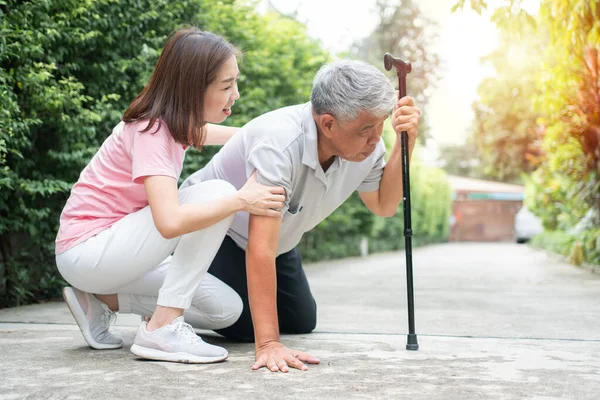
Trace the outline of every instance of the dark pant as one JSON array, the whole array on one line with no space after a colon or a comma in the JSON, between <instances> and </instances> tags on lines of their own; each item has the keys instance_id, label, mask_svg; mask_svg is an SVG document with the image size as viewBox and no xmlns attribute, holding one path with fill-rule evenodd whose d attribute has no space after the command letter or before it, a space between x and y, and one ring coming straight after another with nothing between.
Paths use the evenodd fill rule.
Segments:
<instances>
[{"instance_id":1,"label":"dark pant","mask_svg":"<svg viewBox=\"0 0 600 400\"><path fill-rule=\"evenodd\" d=\"M279 328L281 333L290 333L295 334L312 332L316 325L316 303L311 293L307 279L302 267L300 252L296 248L281 255L276 258L277 294L277 305ZM244 308L240 317L235 324L227 328L215 331L224 336L237 341L248 342L254 342L254 334L248 298L248 294L246 270L246 252L238 247L230 237L226 236L219 250L208 271L210 273L234 289L242 299Z\"/></svg>"}]
</instances>

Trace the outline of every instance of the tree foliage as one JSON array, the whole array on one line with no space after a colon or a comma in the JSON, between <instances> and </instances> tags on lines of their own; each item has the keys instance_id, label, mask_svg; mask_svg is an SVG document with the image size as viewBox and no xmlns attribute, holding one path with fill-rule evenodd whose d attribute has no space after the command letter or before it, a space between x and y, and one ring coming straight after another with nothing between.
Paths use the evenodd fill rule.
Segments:
<instances>
[{"instance_id":1,"label":"tree foliage","mask_svg":"<svg viewBox=\"0 0 600 400\"><path fill-rule=\"evenodd\" d=\"M540 76L540 93L535 100L536 107L544 114L543 122L546 127L543 148L546 155L542 165L532 175L531 204L541 212L547 226L566 230L576 224L591 206L600 211L600 66L599 60L600 42L600 0L587 1L581 0L545 0L540 9L539 24L549 32L549 42L545 50L544 74ZM558 204L564 198L566 203Z\"/></svg>"},{"instance_id":2,"label":"tree foliage","mask_svg":"<svg viewBox=\"0 0 600 400\"><path fill-rule=\"evenodd\" d=\"M483 179L488 178L482 165L481 158L477 147L471 138L467 138L466 143L457 145L451 144L441 145L439 149L440 154L438 159L439 167L451 175Z\"/></svg>"},{"instance_id":3,"label":"tree foliage","mask_svg":"<svg viewBox=\"0 0 600 400\"><path fill-rule=\"evenodd\" d=\"M120 119L127 105L146 83L168 34L178 27L189 23L220 34L243 50L241 89L244 98L236 106L236 113L231 123L240 125L259 114L278 107L308 101L312 76L330 56L318 43L307 36L304 27L293 20L273 15L263 16L256 13L251 3L235 0L210 1L202 0L171 1L161 0L34 0L26 1L0 0L0 306L57 296L62 283L54 266L54 243L59 215L71 188L83 168ZM214 151L205 151L190 155L187 171L199 168Z\"/></svg>"},{"instance_id":4,"label":"tree foliage","mask_svg":"<svg viewBox=\"0 0 600 400\"><path fill-rule=\"evenodd\" d=\"M518 123L541 128L541 153L534 164L535 170L525 176L528 205L540 216L548 229L566 231L573 227L590 209L595 210L594 215L600 214L600 0L542 0L538 14L534 17L524 11L520 0L507 0L506 5L497 9L492 18L503 32L514 36L519 35L524 41L539 42L539 62L528 78L533 88L529 93L529 102L534 113L525 114L517 112L510 113ZM496 104L503 109L510 108L502 98L502 81L481 91L496 93L491 96ZM497 134L489 147L490 152L501 153L502 147L493 145L498 138ZM479 11L487 6L484 0L472 0ZM586 240L586 244L593 243L595 247L600 241ZM456 4L457 9L465 5L463 0Z\"/></svg>"},{"instance_id":5,"label":"tree foliage","mask_svg":"<svg viewBox=\"0 0 600 400\"><path fill-rule=\"evenodd\" d=\"M422 105L426 104L430 94L429 90L438 78L440 62L438 54L432 50L432 44L436 37L436 23L425 16L420 10L417 4L410 0L395 1L389 0L376 0L375 5L375 13L378 18L378 23L369 36L356 42L353 47L351 54L376 66L383 70L383 56L387 51L394 56L411 62L413 69L407 80L407 91ZM396 78L396 71L387 72L391 79Z\"/></svg>"},{"instance_id":6,"label":"tree foliage","mask_svg":"<svg viewBox=\"0 0 600 400\"><path fill-rule=\"evenodd\" d=\"M427 103L434 85L439 78L440 62L439 55L432 48L433 43L437 36L437 24L425 16L420 10L416 2L409 0L396 1L392 0L376 0L375 5L375 11L378 21L377 25L370 35L355 42L352 47L350 53L354 57L368 62L384 71L393 81L398 82L395 69L389 72L385 71L383 63L383 55L388 52L394 56L410 62L413 70L407 77L407 94L415 99L417 106L423 109ZM425 114L421 119L420 128L420 141L425 142L428 135L428 127Z\"/></svg>"},{"instance_id":7,"label":"tree foliage","mask_svg":"<svg viewBox=\"0 0 600 400\"><path fill-rule=\"evenodd\" d=\"M0 0L0 307L58 297L63 283L56 270L54 259L54 242L60 214L72 186L85 166L120 119L129 102L145 85L169 33L179 26L190 24L220 34L242 50L240 87L241 95L229 124L240 126L256 116L280 107L308 101L315 72L331 58L319 42L308 37L305 27L293 19L275 13L260 15L254 9L255 4L244 0L152 0ZM338 246L340 237L359 237L373 233L374 218L355 197L304 239L319 243L316 251L308 255L309 259L346 256L357 248ZM200 152L189 150L181 178L202 167L219 148L207 147ZM435 240L442 240L439 231Z\"/></svg>"},{"instance_id":8,"label":"tree foliage","mask_svg":"<svg viewBox=\"0 0 600 400\"><path fill-rule=\"evenodd\" d=\"M485 176L505 181L518 182L522 173L531 173L540 162L542 128L537 122L541 114L533 109L532 97L538 93L535 78L541 65L540 56L540 44L537 37L530 35L522 36L510 31L503 31L500 47L489 54L483 61L492 65L496 75L483 80L478 87L478 99L474 102L473 107L475 117L474 122L473 137L483 164Z\"/></svg>"}]
</instances>

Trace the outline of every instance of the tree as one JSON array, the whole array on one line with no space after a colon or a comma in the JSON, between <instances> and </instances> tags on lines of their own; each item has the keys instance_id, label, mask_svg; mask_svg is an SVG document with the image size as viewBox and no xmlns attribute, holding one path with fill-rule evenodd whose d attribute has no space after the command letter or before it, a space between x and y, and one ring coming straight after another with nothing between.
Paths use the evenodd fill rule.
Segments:
<instances>
[{"instance_id":1,"label":"tree","mask_svg":"<svg viewBox=\"0 0 600 400\"><path fill-rule=\"evenodd\" d=\"M543 149L546 155L540 167L531 175L531 205L538 209L547 227L566 230L575 225L591 207L600 213L600 152L600 80L599 58L600 44L600 0L545 0L541 5L538 20L539 27L547 31L549 36L548 44L544 49L544 67L539 80L540 92L535 99L537 107L544 116L542 121L546 127L543 143ZM556 17L565 14L564 18Z\"/></svg>"},{"instance_id":2,"label":"tree","mask_svg":"<svg viewBox=\"0 0 600 400\"><path fill-rule=\"evenodd\" d=\"M536 93L531 99L535 110L541 117L537 120L542 126L542 146L543 156L538 167L532 174L527 186L529 205L541 216L547 228L557 228L565 230L577 223L591 207L600 213L600 148L600 82L600 58L600 0L542 0L537 18L533 18L521 8L522 0L507 0L504 6L497 9L492 18L503 31L520 32L522 27L533 26L541 40L541 66L535 75ZM485 0L471 0L471 6L479 11L488 6ZM460 0L454 8L461 8L466 1Z\"/></svg>"},{"instance_id":3,"label":"tree","mask_svg":"<svg viewBox=\"0 0 600 400\"><path fill-rule=\"evenodd\" d=\"M383 55L388 52L395 56L410 61L413 68L407 79L407 93L414 98L420 108L425 107L431 94L431 89L439 77L438 72L440 64L439 55L432 50L432 44L437 35L436 30L437 24L424 16L417 5L411 0L377 0L375 4L375 12L378 17L378 23L373 31L369 36L354 43L349 53L354 57L368 62L381 69L396 83L396 71L384 71L383 60ZM425 115L420 124L421 139L426 140L428 129Z\"/></svg>"},{"instance_id":4,"label":"tree","mask_svg":"<svg viewBox=\"0 0 600 400\"><path fill-rule=\"evenodd\" d=\"M293 21L272 16L263 17L255 12L252 4L242 0L225 0L217 2L205 0L32 0L26 1L0 0L0 307L58 296L62 285L54 264L54 244L60 212L79 173L118 122L127 105L146 83L168 34L175 28L188 23L221 34L245 52L241 82L242 100L236 104L236 117L230 122L241 124L263 112L282 106L307 101L312 77L329 56L317 42L308 38L304 28ZM199 168L212 152L202 152L190 156L190 168Z\"/></svg>"},{"instance_id":5,"label":"tree","mask_svg":"<svg viewBox=\"0 0 600 400\"><path fill-rule=\"evenodd\" d=\"M273 11L259 18L250 8L241 9L239 0L212 4L211 8L200 15L200 26L225 36L244 52L240 63L241 74L239 85L242 98L236 104L234 113L225 123L232 126L241 126L260 115L278 108L309 101L313 78L320 67L331 59L319 42L309 37L305 26L294 19ZM204 148L201 153L191 152L187 155L182 178L203 167L219 147ZM240 14L247 17L240 18Z\"/></svg>"},{"instance_id":6,"label":"tree","mask_svg":"<svg viewBox=\"0 0 600 400\"><path fill-rule=\"evenodd\" d=\"M503 31L500 47L483 59L491 64L496 72L494 77L483 80L478 87L478 99L472 104L475 115L473 137L482 159L484 171L487 176L505 181L518 182L522 173L530 173L539 165L541 153L541 137L543 130L537 121L540 116L539 112L534 111L532 99L536 92L536 75L541 65L539 41L529 29L518 34Z\"/></svg>"},{"instance_id":7,"label":"tree","mask_svg":"<svg viewBox=\"0 0 600 400\"><path fill-rule=\"evenodd\" d=\"M439 157L440 167L450 175L454 175L481 179L487 177L483 170L481 163L481 158L476 146L471 139L467 139L466 143L461 145L442 145L439 150L440 154Z\"/></svg>"},{"instance_id":8,"label":"tree","mask_svg":"<svg viewBox=\"0 0 600 400\"><path fill-rule=\"evenodd\" d=\"M312 79L320 66L331 58L318 41L308 38L304 26L289 18L275 14L263 16L254 12L254 3L243 0L176 0L0 0L0 307L58 297L63 283L55 268L54 243L60 214L72 186L81 171L120 119L123 111L147 81L169 33L180 25L191 24L222 35L242 50L240 89L242 96L229 123L238 126L263 113L279 107L308 101ZM321 255L325 246L336 246L339 235L352 231L357 238L373 230L373 220L365 217L366 209L355 207L356 203L348 203L346 219L339 213L341 224L330 224L325 236L315 233ZM182 177L203 166L216 149L205 148L201 153L190 151ZM334 253L337 257L347 255L348 247Z\"/></svg>"}]
</instances>

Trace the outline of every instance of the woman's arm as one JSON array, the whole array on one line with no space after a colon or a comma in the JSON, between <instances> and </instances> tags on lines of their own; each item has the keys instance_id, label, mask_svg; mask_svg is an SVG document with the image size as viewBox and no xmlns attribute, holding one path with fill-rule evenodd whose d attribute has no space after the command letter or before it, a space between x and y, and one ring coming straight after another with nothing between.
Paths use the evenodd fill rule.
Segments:
<instances>
[{"instance_id":1,"label":"woman's arm","mask_svg":"<svg viewBox=\"0 0 600 400\"><path fill-rule=\"evenodd\" d=\"M279 217L281 213L275 209L281 209L285 198L283 188L265 186L258 183L254 173L242 188L233 195L202 204L179 204L177 182L175 178L166 176L150 176L145 178L144 185L155 226L162 236L169 239L203 229L218 222L232 214L238 211L246 211L252 214Z\"/></svg>"},{"instance_id":2,"label":"woman's arm","mask_svg":"<svg viewBox=\"0 0 600 400\"><path fill-rule=\"evenodd\" d=\"M241 128L235 127L231 127L218 125L210 123L206 125L207 129L207 134L206 139L204 145L223 145Z\"/></svg>"}]
</instances>

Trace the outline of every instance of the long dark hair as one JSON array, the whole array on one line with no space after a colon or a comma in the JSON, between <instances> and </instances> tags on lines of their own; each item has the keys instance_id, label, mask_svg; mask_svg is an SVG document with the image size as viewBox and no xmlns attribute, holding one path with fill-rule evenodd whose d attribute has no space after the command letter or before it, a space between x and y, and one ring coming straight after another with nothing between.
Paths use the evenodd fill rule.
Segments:
<instances>
[{"instance_id":1,"label":"long dark hair","mask_svg":"<svg viewBox=\"0 0 600 400\"><path fill-rule=\"evenodd\" d=\"M159 58L149 82L139 95L135 97L123 115L123 121L127 123L148 119L149 123L142 132L148 132L157 121L166 124L175 141L185 145L189 144L200 149L205 141L204 98L208 85L213 82L220 67L233 55L239 55L239 50L218 35L200 30L194 27L189 27L172 32Z\"/></svg>"}]
</instances>

